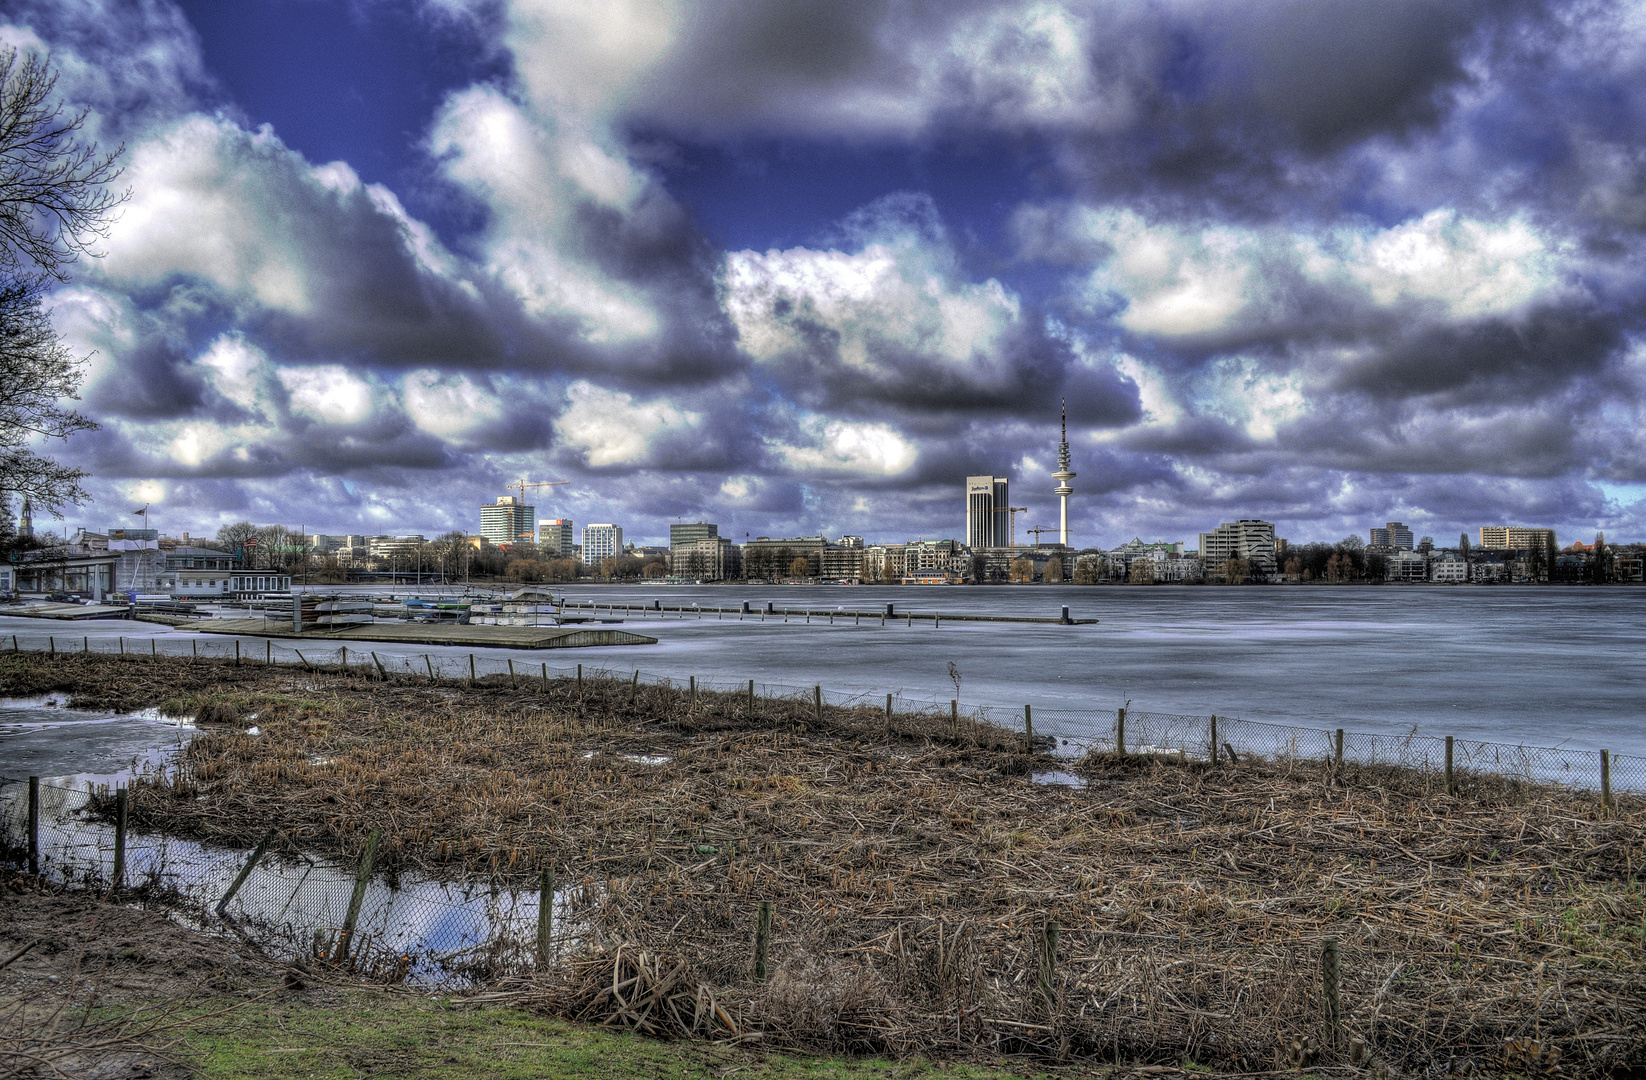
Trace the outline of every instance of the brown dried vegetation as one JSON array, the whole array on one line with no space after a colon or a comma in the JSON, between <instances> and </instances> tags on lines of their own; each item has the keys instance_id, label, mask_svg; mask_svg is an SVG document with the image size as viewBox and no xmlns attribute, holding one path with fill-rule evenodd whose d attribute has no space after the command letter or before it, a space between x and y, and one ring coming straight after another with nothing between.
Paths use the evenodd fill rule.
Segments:
<instances>
[{"instance_id":1,"label":"brown dried vegetation","mask_svg":"<svg viewBox=\"0 0 1646 1080\"><path fill-rule=\"evenodd\" d=\"M545 863L591 896L589 947L525 991L546 1009L625 1024L649 1000L665 1034L753 1033L792 1046L899 1053L1032 1052L1052 1057L1244 1070L1353 1064L1391 1074L1423 1069L1610 1074L1646 1068L1646 979L1642 978L1646 907L1637 881L1646 812L1628 796L1606 815L1591 794L1468 775L1454 797L1427 774L1283 761L1206 765L1161 758L1092 757L1068 767L1088 780L1085 791L1035 785L1016 735L935 715L897 717L890 733L879 710L834 708L747 698L607 681L486 680L477 688L148 659L7 657L0 661L6 692L68 690L84 705L227 705L263 735L211 730L194 739L178 771L137 791L132 813L143 825L208 840L249 845L273 821L288 845L352 856L379 826L389 869L531 887ZM1342 1032L1323 1024L1320 949L1329 937L1342 945ZM757 900L776 904L769 981L750 978L750 940ZM1047 919L1062 927L1049 1001L1036 990L1037 952Z\"/></svg>"}]
</instances>

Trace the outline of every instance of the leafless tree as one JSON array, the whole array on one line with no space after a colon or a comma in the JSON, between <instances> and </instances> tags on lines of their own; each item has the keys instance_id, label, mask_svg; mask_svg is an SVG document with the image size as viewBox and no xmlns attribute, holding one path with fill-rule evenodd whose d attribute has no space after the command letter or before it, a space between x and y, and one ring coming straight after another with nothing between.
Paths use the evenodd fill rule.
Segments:
<instances>
[{"instance_id":1,"label":"leafless tree","mask_svg":"<svg viewBox=\"0 0 1646 1080\"><path fill-rule=\"evenodd\" d=\"M38 510L57 514L63 505L84 501L83 471L58 464L30 448L37 438L62 438L97 425L58 402L76 399L83 364L63 347L41 305L43 291L49 282L67 280L69 267L82 255L97 256L94 245L108 234L115 208L128 196L108 188L121 172L117 163L124 147L106 153L80 137L87 111L67 112L54 95L57 75L43 58L0 47L0 492L27 494Z\"/></svg>"}]
</instances>

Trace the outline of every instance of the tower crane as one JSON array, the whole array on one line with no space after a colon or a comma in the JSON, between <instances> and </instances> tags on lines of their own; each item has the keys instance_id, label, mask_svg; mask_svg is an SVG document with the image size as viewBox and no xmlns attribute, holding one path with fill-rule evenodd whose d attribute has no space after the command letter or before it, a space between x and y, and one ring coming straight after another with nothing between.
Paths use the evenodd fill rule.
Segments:
<instances>
[{"instance_id":1,"label":"tower crane","mask_svg":"<svg viewBox=\"0 0 1646 1080\"><path fill-rule=\"evenodd\" d=\"M1052 532L1059 532L1059 529L1054 527L1038 527L1026 528L1024 532L1035 535L1035 545L1037 548L1041 546L1040 536L1045 533Z\"/></svg>"},{"instance_id":2,"label":"tower crane","mask_svg":"<svg viewBox=\"0 0 1646 1080\"><path fill-rule=\"evenodd\" d=\"M536 482L528 482L522 477L519 481L506 485L506 489L519 490L522 505L524 502L526 489L531 488L547 487L568 485L570 481Z\"/></svg>"},{"instance_id":3,"label":"tower crane","mask_svg":"<svg viewBox=\"0 0 1646 1080\"><path fill-rule=\"evenodd\" d=\"M1028 508L1024 507L1013 507L1009 506L1004 509L1009 514L1010 526L1010 550L1015 551L1016 547L1015 536L1016 528L1015 530L1016 515L1021 512L1027 512Z\"/></svg>"}]
</instances>

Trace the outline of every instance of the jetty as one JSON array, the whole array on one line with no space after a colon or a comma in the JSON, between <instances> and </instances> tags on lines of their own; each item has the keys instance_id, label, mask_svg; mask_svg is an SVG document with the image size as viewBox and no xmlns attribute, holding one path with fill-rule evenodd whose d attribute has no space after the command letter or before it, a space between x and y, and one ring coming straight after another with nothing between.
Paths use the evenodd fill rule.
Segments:
<instances>
[{"instance_id":1,"label":"jetty","mask_svg":"<svg viewBox=\"0 0 1646 1080\"><path fill-rule=\"evenodd\" d=\"M297 633L290 628L290 620L246 618L238 619L217 619L184 624L178 629L195 632L332 642L378 642L403 644L530 649L568 648L658 644L658 638L626 631L606 628L542 626L499 626L446 623L377 623L313 628Z\"/></svg>"}]
</instances>

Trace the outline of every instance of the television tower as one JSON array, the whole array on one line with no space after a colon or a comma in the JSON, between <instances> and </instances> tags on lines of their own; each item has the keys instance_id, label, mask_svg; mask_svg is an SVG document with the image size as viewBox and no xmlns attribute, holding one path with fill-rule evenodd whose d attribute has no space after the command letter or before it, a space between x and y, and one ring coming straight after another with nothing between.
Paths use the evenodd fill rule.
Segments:
<instances>
[{"instance_id":1,"label":"television tower","mask_svg":"<svg viewBox=\"0 0 1646 1080\"><path fill-rule=\"evenodd\" d=\"M1058 471L1052 476L1060 482L1054 492L1060 499L1060 544L1065 548L1069 547L1068 532L1068 497L1073 493L1068 481L1078 475L1070 469L1070 452L1067 438L1066 415L1066 397L1062 403L1061 437L1058 454Z\"/></svg>"}]
</instances>

